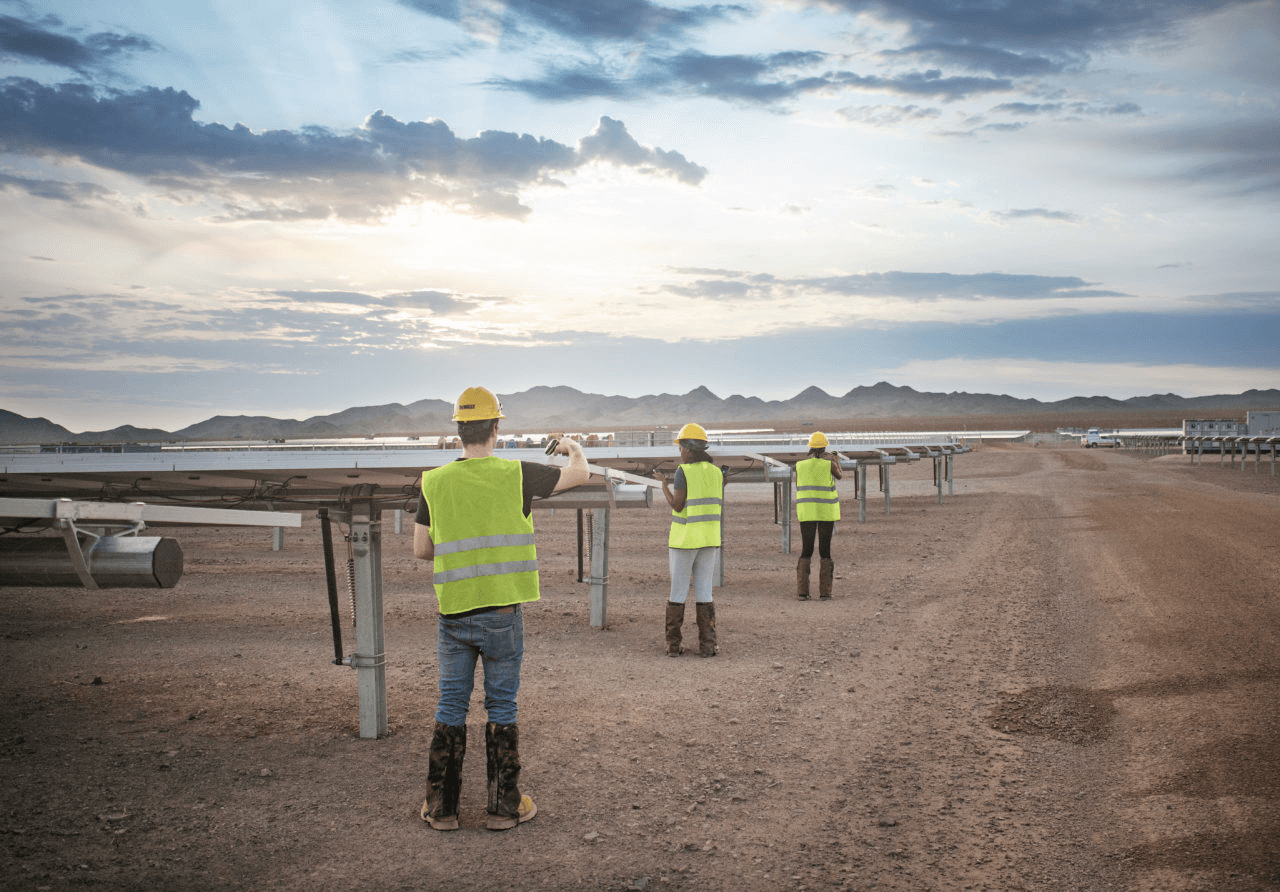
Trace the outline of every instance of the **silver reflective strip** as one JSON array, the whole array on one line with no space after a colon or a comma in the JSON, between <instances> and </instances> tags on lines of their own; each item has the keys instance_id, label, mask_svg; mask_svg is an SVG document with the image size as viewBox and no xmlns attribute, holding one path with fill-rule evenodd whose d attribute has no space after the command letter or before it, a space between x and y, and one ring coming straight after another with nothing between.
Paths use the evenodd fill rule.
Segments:
<instances>
[{"instance_id":1,"label":"silver reflective strip","mask_svg":"<svg viewBox=\"0 0 1280 892\"><path fill-rule=\"evenodd\" d=\"M434 573L434 580L435 584L445 584L471 578L506 575L524 572L537 572L537 560L519 561L503 562L464 567Z\"/></svg>"},{"instance_id":2,"label":"silver reflective strip","mask_svg":"<svg viewBox=\"0 0 1280 892\"><path fill-rule=\"evenodd\" d=\"M722 516L718 513L713 515L696 515L688 517L677 515L672 515L672 522L679 524L686 524L708 522L719 522Z\"/></svg>"},{"instance_id":3,"label":"silver reflective strip","mask_svg":"<svg viewBox=\"0 0 1280 892\"><path fill-rule=\"evenodd\" d=\"M812 486L797 486L797 492L806 491L815 491L834 492L837 488L833 486L821 486L816 485Z\"/></svg>"},{"instance_id":4,"label":"silver reflective strip","mask_svg":"<svg viewBox=\"0 0 1280 892\"><path fill-rule=\"evenodd\" d=\"M824 504L835 504L840 500L834 497L830 498L824 498L810 497L808 498L801 498L796 500L796 504L805 504L809 503Z\"/></svg>"},{"instance_id":5,"label":"silver reflective strip","mask_svg":"<svg viewBox=\"0 0 1280 892\"><path fill-rule=\"evenodd\" d=\"M514 547L533 545L535 541L533 534L512 534L507 535L483 536L457 540L438 544L435 549L435 555L445 555L487 548Z\"/></svg>"},{"instance_id":6,"label":"silver reflective strip","mask_svg":"<svg viewBox=\"0 0 1280 892\"><path fill-rule=\"evenodd\" d=\"M686 501L686 508L691 506L712 505L722 505L722 499L713 497L711 498L706 498L690 499Z\"/></svg>"}]
</instances>

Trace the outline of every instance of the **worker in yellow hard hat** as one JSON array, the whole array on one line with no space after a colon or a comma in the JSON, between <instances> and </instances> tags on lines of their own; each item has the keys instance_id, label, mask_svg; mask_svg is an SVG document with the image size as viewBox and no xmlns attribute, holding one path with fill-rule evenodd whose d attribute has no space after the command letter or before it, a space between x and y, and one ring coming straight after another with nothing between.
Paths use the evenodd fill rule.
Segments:
<instances>
[{"instance_id":1,"label":"worker in yellow hard hat","mask_svg":"<svg viewBox=\"0 0 1280 892\"><path fill-rule=\"evenodd\" d=\"M699 654L705 658L718 653L715 612L712 596L714 577L720 556L724 473L713 464L708 453L708 434L699 424L689 423L674 437L680 451L681 461L671 485L661 471L655 470L655 476L661 481L663 494L672 510L668 544L671 587L666 609L665 631L666 649L670 657L682 654L681 633L687 598L691 583L694 591L696 619L699 633Z\"/></svg>"},{"instance_id":2,"label":"worker in yellow hard hat","mask_svg":"<svg viewBox=\"0 0 1280 892\"><path fill-rule=\"evenodd\" d=\"M802 553L796 566L797 599L810 600L810 566L816 540L820 560L819 579L819 598L825 600L832 598L834 567L831 552L831 543L835 522L840 519L839 498L835 482L843 477L837 456L825 452L830 443L823 432L814 432L808 440L809 457L798 462L795 467L797 487L796 508L802 535Z\"/></svg>"},{"instance_id":3,"label":"worker in yellow hard hat","mask_svg":"<svg viewBox=\"0 0 1280 892\"><path fill-rule=\"evenodd\" d=\"M488 777L488 829L503 830L533 818L537 810L532 798L519 792L517 697L523 653L523 604L539 599L539 580L530 502L587 481L590 472L579 443L562 438L553 451L569 458L567 466L508 460L494 456L502 413L499 399L485 387L469 387L456 399L453 416L464 453L461 458L423 473L414 536L414 556L433 561L433 583L439 606L437 645L440 692L429 756L427 792L420 817L436 830L457 830L467 720L477 659L483 659Z\"/></svg>"}]
</instances>

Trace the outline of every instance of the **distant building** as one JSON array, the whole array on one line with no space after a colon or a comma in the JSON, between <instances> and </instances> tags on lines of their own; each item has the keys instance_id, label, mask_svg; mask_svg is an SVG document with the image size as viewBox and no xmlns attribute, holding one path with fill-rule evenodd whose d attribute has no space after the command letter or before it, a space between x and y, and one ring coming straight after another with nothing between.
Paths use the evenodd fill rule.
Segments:
<instances>
[{"instance_id":1,"label":"distant building","mask_svg":"<svg viewBox=\"0 0 1280 892\"><path fill-rule=\"evenodd\" d=\"M1280 412L1274 411L1249 411L1246 415L1246 427L1248 436L1280 436Z\"/></svg>"},{"instance_id":2,"label":"distant building","mask_svg":"<svg viewBox=\"0 0 1280 892\"><path fill-rule=\"evenodd\" d=\"M1231 437L1244 436L1248 434L1248 428L1247 423L1234 419L1200 419L1196 420L1183 420L1183 437Z\"/></svg>"}]
</instances>

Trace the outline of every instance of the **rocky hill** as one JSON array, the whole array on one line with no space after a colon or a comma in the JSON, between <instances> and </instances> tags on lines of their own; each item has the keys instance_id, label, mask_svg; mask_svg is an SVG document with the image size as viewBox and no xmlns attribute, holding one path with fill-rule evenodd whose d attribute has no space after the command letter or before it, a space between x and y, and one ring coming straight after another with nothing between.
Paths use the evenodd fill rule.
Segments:
<instances>
[{"instance_id":1,"label":"rocky hill","mask_svg":"<svg viewBox=\"0 0 1280 892\"><path fill-rule=\"evenodd\" d=\"M504 428L511 432L565 430L590 431L677 426L692 419L709 426L755 426L786 422L876 419L948 419L1051 415L1067 418L1105 417L1120 425L1125 415L1165 413L1170 417L1243 417L1247 410L1280 410L1280 390L1250 390L1243 393L1186 398L1171 393L1119 400L1103 396L1079 397L1051 402L988 394L922 392L883 382L857 387L838 397L811 386L790 399L770 401L739 395L721 398L703 386L681 395L663 394L629 397L584 393L569 387L536 387L517 394L500 394L505 414ZM174 432L125 426L106 431L75 433L44 418L31 419L0 409L0 444L69 443L87 444L227 440L255 440L439 434L452 433L451 402L426 398L408 405L398 403L347 409L337 413L300 420L255 416L217 416Z\"/></svg>"}]
</instances>

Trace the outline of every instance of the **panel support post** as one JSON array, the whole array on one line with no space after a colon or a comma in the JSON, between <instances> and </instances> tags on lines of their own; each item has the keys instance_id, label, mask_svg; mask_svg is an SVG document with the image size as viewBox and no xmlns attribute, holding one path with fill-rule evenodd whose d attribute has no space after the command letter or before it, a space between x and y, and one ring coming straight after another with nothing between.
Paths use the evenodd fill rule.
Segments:
<instances>
[{"instance_id":1,"label":"panel support post","mask_svg":"<svg viewBox=\"0 0 1280 892\"><path fill-rule=\"evenodd\" d=\"M356 500L351 505L350 528L354 566L356 630L356 653L349 658L349 664L358 671L360 738L386 737L388 728L385 665L383 600L382 586L380 508L372 501Z\"/></svg>"},{"instance_id":2,"label":"panel support post","mask_svg":"<svg viewBox=\"0 0 1280 892\"><path fill-rule=\"evenodd\" d=\"M590 621L593 628L603 629L607 621L608 553L611 510L607 508L593 508L592 513L590 554L591 561L590 590Z\"/></svg>"},{"instance_id":3,"label":"panel support post","mask_svg":"<svg viewBox=\"0 0 1280 892\"><path fill-rule=\"evenodd\" d=\"M859 463L855 471L856 489L857 491L856 496L859 507L859 523L866 523L866 507L867 465L863 463Z\"/></svg>"}]
</instances>

